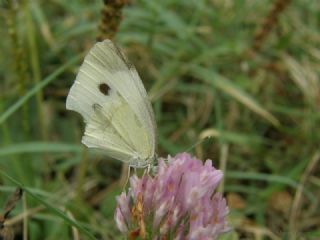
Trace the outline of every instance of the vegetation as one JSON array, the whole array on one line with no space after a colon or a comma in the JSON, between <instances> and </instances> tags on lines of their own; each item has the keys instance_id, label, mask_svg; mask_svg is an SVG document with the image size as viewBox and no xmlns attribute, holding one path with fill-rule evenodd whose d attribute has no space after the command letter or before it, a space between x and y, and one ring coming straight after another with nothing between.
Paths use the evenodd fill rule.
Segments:
<instances>
[{"instance_id":1,"label":"vegetation","mask_svg":"<svg viewBox=\"0 0 320 240\"><path fill-rule=\"evenodd\" d=\"M213 159L215 166L224 170L225 177L220 189L227 197L231 211L229 217L233 231L225 235L225 239L320 239L320 210L319 206L320 186L319 144L320 140L320 71L320 24L319 20L320 2L316 0L226 1L211 0L187 1L170 0L156 1L141 0L131 1L98 1L56 0L52 1L4 0L0 4L0 30L1 36L0 81L0 206L5 206L6 200L19 185L24 191L24 195L5 222L7 228L15 229L15 239L96 239L125 239L116 228L113 219L116 195L122 191L121 162L105 157L103 153L86 149L80 142L84 126L81 116L65 109L65 99L85 53L98 38L110 37L123 48L138 70L152 100L158 127L158 155L163 157L185 151L192 153L201 159Z\"/></svg>"}]
</instances>

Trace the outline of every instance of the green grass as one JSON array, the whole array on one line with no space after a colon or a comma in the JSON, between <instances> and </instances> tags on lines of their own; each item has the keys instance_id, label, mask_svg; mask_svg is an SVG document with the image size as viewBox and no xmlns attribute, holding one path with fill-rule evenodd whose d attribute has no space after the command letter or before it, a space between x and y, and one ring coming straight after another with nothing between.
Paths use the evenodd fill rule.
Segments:
<instances>
[{"instance_id":1,"label":"green grass","mask_svg":"<svg viewBox=\"0 0 320 240\"><path fill-rule=\"evenodd\" d=\"M294 0L280 16L277 24L262 44L261 49L254 55L249 54L255 34L272 5L272 1L158 1L135 0L123 10L123 18L115 40L127 53L139 72L152 100L158 127L158 155L163 157L187 150L202 159L211 158L217 167L225 164L224 192L226 196L236 196L244 205L239 208L231 204L230 220L234 228L233 232L225 236L226 239L258 239L258 232L262 231L262 239L288 239L293 230L297 228L297 238L319 239L320 213L319 200L320 188L319 172L320 112L320 53L319 49L320 29L319 15L320 3L316 0ZM85 149L80 142L84 126L80 115L65 110L65 99L84 55L95 41L103 1L29 1L25 0L11 6L10 1L0 1L0 14L1 53L0 62L0 207L18 185L25 190L26 204L19 203L10 216L16 233L16 239L25 239L22 233L23 213L28 213L28 239L76 239L71 229L77 229L82 239L124 239L114 226L113 217L116 196L123 187L116 184L121 174L121 163L106 157L102 153ZM227 146L226 162L221 163L223 147ZM279 195L288 197L279 200Z\"/></svg>"}]
</instances>

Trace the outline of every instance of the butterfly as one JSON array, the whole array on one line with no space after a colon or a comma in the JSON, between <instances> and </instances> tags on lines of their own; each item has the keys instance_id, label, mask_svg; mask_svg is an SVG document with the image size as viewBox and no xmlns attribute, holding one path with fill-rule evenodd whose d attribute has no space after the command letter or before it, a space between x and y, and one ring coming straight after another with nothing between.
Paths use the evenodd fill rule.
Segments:
<instances>
[{"instance_id":1,"label":"butterfly","mask_svg":"<svg viewBox=\"0 0 320 240\"><path fill-rule=\"evenodd\" d=\"M77 112L81 114L86 124L84 134L82 138L82 143L88 147L102 149L109 156L127 163L132 167L139 168L150 166L153 162L155 158L156 138L156 125L154 115L151 104L146 91L140 78L134 66L127 58L121 50L110 40L105 40L95 44L86 56L83 63L80 68L75 81L70 90L66 102L66 108Z\"/></svg>"}]
</instances>

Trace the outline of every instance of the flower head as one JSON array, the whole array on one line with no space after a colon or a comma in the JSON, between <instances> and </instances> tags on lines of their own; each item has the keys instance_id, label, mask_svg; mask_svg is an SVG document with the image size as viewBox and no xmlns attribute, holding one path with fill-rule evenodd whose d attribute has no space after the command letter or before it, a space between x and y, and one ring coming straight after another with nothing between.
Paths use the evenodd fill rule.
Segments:
<instances>
[{"instance_id":1,"label":"flower head","mask_svg":"<svg viewBox=\"0 0 320 240\"><path fill-rule=\"evenodd\" d=\"M227 223L226 218L228 211L225 199L218 193L214 192L223 175L221 171L214 168L211 160L207 160L204 164L200 160L193 158L187 153L182 153L174 157L170 157L166 160L160 158L157 174L153 177L145 174L141 179L134 175L130 179L130 186L128 194L122 193L117 199L118 205L115 214L116 223L120 231L131 236L135 235L143 239L169 239L168 236L173 236L173 239L186 239L193 240L215 239L220 235L230 229Z\"/></svg>"}]
</instances>

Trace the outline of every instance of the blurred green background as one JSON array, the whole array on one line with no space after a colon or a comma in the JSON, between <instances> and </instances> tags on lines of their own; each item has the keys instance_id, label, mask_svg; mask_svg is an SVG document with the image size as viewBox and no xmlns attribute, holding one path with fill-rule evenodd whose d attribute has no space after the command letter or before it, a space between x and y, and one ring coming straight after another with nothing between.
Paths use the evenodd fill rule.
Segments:
<instances>
[{"instance_id":1,"label":"blurred green background","mask_svg":"<svg viewBox=\"0 0 320 240\"><path fill-rule=\"evenodd\" d=\"M4 0L0 6L0 51L0 206L4 209L6 200L17 186L24 185L25 195L6 221L8 227L15 230L15 239L57 239L84 239L125 239L116 229L113 220L115 197L123 188L118 180L121 176L121 163L83 147L80 142L84 127L82 116L65 110L65 100L84 55L95 42L98 36L114 36L114 41L121 46L135 65L148 91L154 107L158 128L158 154L163 157L187 150L201 159L213 159L215 166L225 171L225 178L221 188L228 200L233 231L225 235L225 239L320 239L320 169L319 165L320 115L319 111L320 97L320 2L316 0L235 0L161 1L133 0L121 7L125 1L109 1L111 5L103 6L103 1L55 0ZM104 32L97 30L104 15Z\"/></svg>"}]
</instances>

